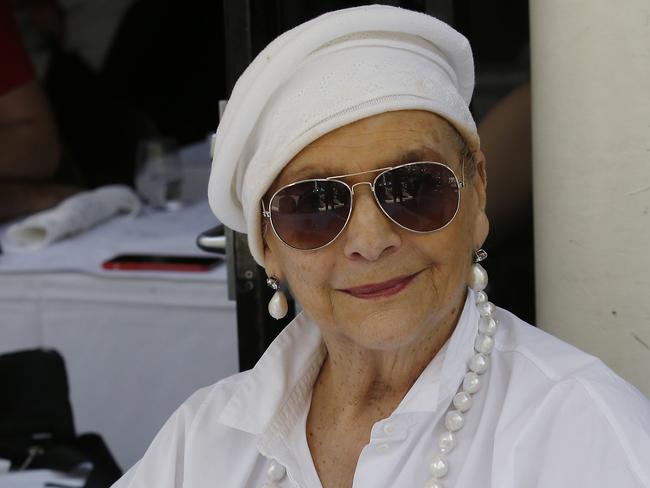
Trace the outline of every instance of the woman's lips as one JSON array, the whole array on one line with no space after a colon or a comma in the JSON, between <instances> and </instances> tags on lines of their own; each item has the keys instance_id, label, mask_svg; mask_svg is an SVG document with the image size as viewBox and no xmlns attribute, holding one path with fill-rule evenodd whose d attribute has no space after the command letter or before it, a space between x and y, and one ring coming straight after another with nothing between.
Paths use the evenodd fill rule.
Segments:
<instances>
[{"instance_id":1,"label":"woman's lips","mask_svg":"<svg viewBox=\"0 0 650 488\"><path fill-rule=\"evenodd\" d=\"M404 276L389 280L381 283L364 285L356 287L345 289L343 291L357 298L369 299L372 298L390 296L398 293L408 285L416 275L417 273L412 275Z\"/></svg>"}]
</instances>

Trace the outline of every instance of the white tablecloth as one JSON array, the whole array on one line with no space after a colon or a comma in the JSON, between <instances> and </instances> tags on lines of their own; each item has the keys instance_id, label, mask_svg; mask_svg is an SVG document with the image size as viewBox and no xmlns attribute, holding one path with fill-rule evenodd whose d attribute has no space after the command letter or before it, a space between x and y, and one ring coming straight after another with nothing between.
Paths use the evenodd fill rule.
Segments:
<instances>
[{"instance_id":1,"label":"white tablecloth","mask_svg":"<svg viewBox=\"0 0 650 488\"><path fill-rule=\"evenodd\" d=\"M84 234L37 251L0 254L0 352L37 347L57 348L66 359L77 432L95 431L103 435L120 465L126 469L138 460L161 425L177 406L196 389L236 372L238 368L235 303L227 300L226 265L205 273L103 271L100 264L114 255L140 253L201 255L194 242L199 233L217 224L205 200L173 213L149 213L136 218L119 217Z\"/></svg>"}]
</instances>

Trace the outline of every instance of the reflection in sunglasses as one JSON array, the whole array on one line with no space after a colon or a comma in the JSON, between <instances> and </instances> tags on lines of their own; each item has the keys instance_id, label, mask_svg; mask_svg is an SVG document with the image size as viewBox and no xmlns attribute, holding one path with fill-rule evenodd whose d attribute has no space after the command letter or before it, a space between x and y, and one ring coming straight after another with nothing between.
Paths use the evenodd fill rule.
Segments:
<instances>
[{"instance_id":1,"label":"reflection in sunglasses","mask_svg":"<svg viewBox=\"0 0 650 488\"><path fill-rule=\"evenodd\" d=\"M433 162L415 162L392 168L380 168L381 173L371 183L377 203L388 218L398 225L408 230L427 233L443 228L453 220L460 206L460 189L463 185L457 179L452 169L443 163ZM364 173L354 173L321 179L305 180L290 184L280 189L271 197L269 213L263 210L264 216L269 218L277 236L287 244L297 249L312 250L325 246L337 237L350 219L354 187L358 184L350 185L340 179Z\"/></svg>"}]
</instances>

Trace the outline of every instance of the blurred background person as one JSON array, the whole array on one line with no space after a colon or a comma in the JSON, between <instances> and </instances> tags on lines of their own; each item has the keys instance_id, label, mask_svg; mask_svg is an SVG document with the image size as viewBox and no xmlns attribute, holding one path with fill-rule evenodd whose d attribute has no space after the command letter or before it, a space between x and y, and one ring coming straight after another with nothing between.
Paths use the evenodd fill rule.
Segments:
<instances>
[{"instance_id":1,"label":"blurred background person","mask_svg":"<svg viewBox=\"0 0 650 488\"><path fill-rule=\"evenodd\" d=\"M181 146L203 140L218 122L218 98L224 98L222 75L222 32L214 28L215 20L221 17L220 2L187 1L180 9L176 2L164 0L15 0L21 31L55 114L63 146L62 162L57 178L90 188L111 184L133 184L138 142L153 138L171 139Z\"/></svg>"},{"instance_id":2,"label":"blurred background person","mask_svg":"<svg viewBox=\"0 0 650 488\"><path fill-rule=\"evenodd\" d=\"M60 147L55 122L47 100L35 76L34 71L21 42L10 5L6 0L0 0L0 89L0 220L5 220L48 208L79 190L73 186L50 181L60 164Z\"/></svg>"}]
</instances>

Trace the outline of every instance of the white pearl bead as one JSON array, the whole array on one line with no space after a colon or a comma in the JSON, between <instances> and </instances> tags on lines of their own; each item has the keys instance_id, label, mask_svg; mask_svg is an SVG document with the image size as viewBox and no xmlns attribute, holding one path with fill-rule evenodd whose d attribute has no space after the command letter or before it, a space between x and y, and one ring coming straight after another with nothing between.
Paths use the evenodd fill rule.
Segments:
<instances>
[{"instance_id":1,"label":"white pearl bead","mask_svg":"<svg viewBox=\"0 0 650 488\"><path fill-rule=\"evenodd\" d=\"M488 278L486 270L478 263L471 264L469 283L469 287L475 291L482 291L486 287L488 282Z\"/></svg>"},{"instance_id":2,"label":"white pearl bead","mask_svg":"<svg viewBox=\"0 0 650 488\"><path fill-rule=\"evenodd\" d=\"M442 455L437 455L433 457L433 458L429 466L432 475L436 478L442 478L447 474L448 470L448 463L446 458Z\"/></svg>"},{"instance_id":3,"label":"white pearl bead","mask_svg":"<svg viewBox=\"0 0 650 488\"><path fill-rule=\"evenodd\" d=\"M461 412L455 410L447 412L445 419L445 425L450 431L454 432L459 430L463 427L464 423L464 418Z\"/></svg>"},{"instance_id":4,"label":"white pearl bead","mask_svg":"<svg viewBox=\"0 0 650 488\"><path fill-rule=\"evenodd\" d=\"M281 464L276 461L272 460L269 465L267 469L267 475L268 479L274 482L279 481L285 477L286 473L286 468Z\"/></svg>"},{"instance_id":5,"label":"white pearl bead","mask_svg":"<svg viewBox=\"0 0 650 488\"><path fill-rule=\"evenodd\" d=\"M494 341L493 337L482 334L478 334L476 338L475 343L475 350L480 353L490 354L494 346Z\"/></svg>"},{"instance_id":6,"label":"white pearl bead","mask_svg":"<svg viewBox=\"0 0 650 488\"><path fill-rule=\"evenodd\" d=\"M471 408L472 404L472 400L471 396L468 392L462 391L456 394L453 399L453 404L455 408L462 412L466 412Z\"/></svg>"},{"instance_id":7,"label":"white pearl bead","mask_svg":"<svg viewBox=\"0 0 650 488\"><path fill-rule=\"evenodd\" d=\"M478 304L477 307L479 314L483 317L492 315L496 308L493 303L492 303L488 301Z\"/></svg>"},{"instance_id":8,"label":"white pearl bead","mask_svg":"<svg viewBox=\"0 0 650 488\"><path fill-rule=\"evenodd\" d=\"M485 354L481 353L476 353L471 359L469 365L469 369L474 372L478 374L483 374L488 369L489 363L489 358Z\"/></svg>"},{"instance_id":9,"label":"white pearl bead","mask_svg":"<svg viewBox=\"0 0 650 488\"><path fill-rule=\"evenodd\" d=\"M277 320L282 318L287 315L288 310L288 306L285 294L279 290L275 292L268 305L268 310L270 315Z\"/></svg>"},{"instance_id":10,"label":"white pearl bead","mask_svg":"<svg viewBox=\"0 0 650 488\"><path fill-rule=\"evenodd\" d=\"M441 483L440 484L436 478L431 478L425 482L424 488L443 488L443 486Z\"/></svg>"},{"instance_id":11,"label":"white pearl bead","mask_svg":"<svg viewBox=\"0 0 650 488\"><path fill-rule=\"evenodd\" d=\"M482 333L486 335L490 335L491 336L495 334L497 329L497 321L490 316L484 316L479 319L478 330Z\"/></svg>"},{"instance_id":12,"label":"white pearl bead","mask_svg":"<svg viewBox=\"0 0 650 488\"><path fill-rule=\"evenodd\" d=\"M479 376L474 372L469 372L465 374L463 382L463 389L469 393L473 394L479 391L481 384L481 380Z\"/></svg>"},{"instance_id":13,"label":"white pearl bead","mask_svg":"<svg viewBox=\"0 0 650 488\"><path fill-rule=\"evenodd\" d=\"M455 446L456 442L456 438L454 433L450 431L445 431L439 438L438 445L442 453L446 453L450 452Z\"/></svg>"},{"instance_id":14,"label":"white pearl bead","mask_svg":"<svg viewBox=\"0 0 650 488\"><path fill-rule=\"evenodd\" d=\"M476 293L476 303L477 305L488 301L488 297L486 293L484 291L480 291Z\"/></svg>"}]
</instances>

